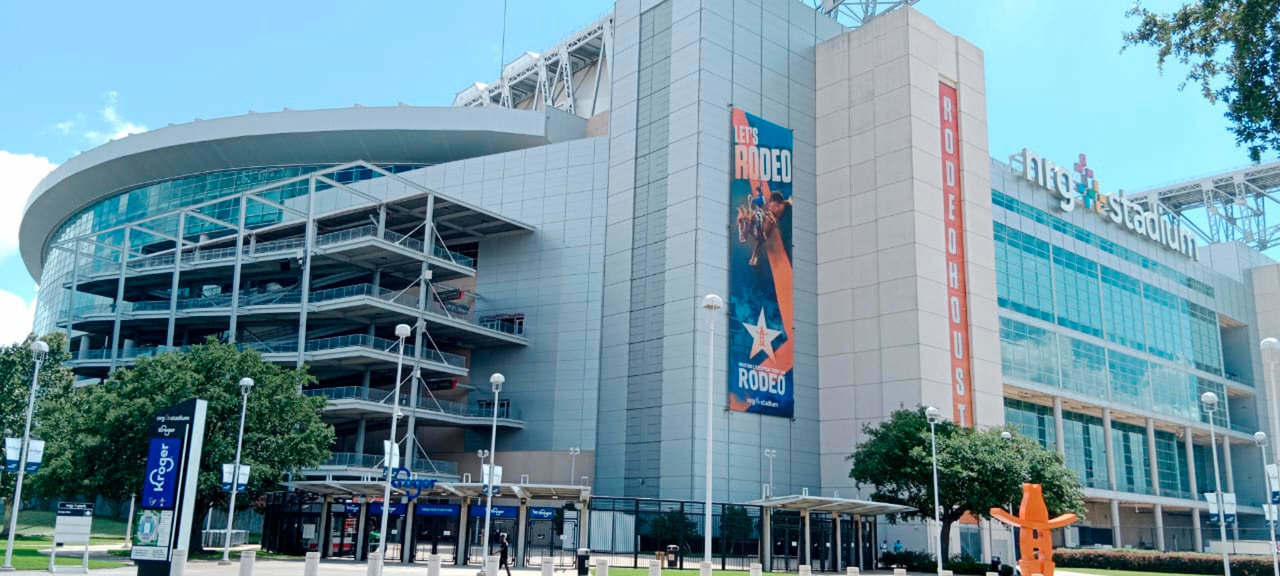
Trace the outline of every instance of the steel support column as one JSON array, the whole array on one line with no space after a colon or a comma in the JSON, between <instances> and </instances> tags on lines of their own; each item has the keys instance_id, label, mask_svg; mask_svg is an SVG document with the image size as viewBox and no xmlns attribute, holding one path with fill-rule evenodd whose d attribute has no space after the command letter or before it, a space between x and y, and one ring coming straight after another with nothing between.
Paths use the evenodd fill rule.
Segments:
<instances>
[{"instance_id":1,"label":"steel support column","mask_svg":"<svg viewBox=\"0 0 1280 576\"><path fill-rule=\"evenodd\" d=\"M1189 426L1184 429L1183 438L1191 498L1197 502L1201 499L1197 479L1193 443L1193 430ZM1203 550L1203 541L1200 510L1197 506L1193 506L1191 511L1194 543L1194 551L1199 552Z\"/></svg>"},{"instance_id":2,"label":"steel support column","mask_svg":"<svg viewBox=\"0 0 1280 576\"><path fill-rule=\"evenodd\" d=\"M315 175L308 179L307 221L305 226L303 254L299 318L298 329L296 367L301 368L304 363L306 347L307 323L312 262L317 225L315 221L315 202L316 182Z\"/></svg>"},{"instance_id":3,"label":"steel support column","mask_svg":"<svg viewBox=\"0 0 1280 576\"><path fill-rule=\"evenodd\" d=\"M238 226L236 235L235 250L231 290L232 292L229 322L228 342L233 343L237 342L238 317L240 302L242 266L243 258L245 229L247 205L247 196L242 195L239 204Z\"/></svg>"},{"instance_id":4,"label":"steel support column","mask_svg":"<svg viewBox=\"0 0 1280 576\"><path fill-rule=\"evenodd\" d=\"M121 318L124 306L124 295L127 269L129 257L129 247L131 239L131 227L126 227L121 248L120 265L116 295L114 302L114 320L111 344L112 348L110 369L114 370L119 365Z\"/></svg>"},{"instance_id":5,"label":"steel support column","mask_svg":"<svg viewBox=\"0 0 1280 576\"><path fill-rule=\"evenodd\" d=\"M179 212L178 223L174 251L174 265L171 280L168 319L165 347L172 348L176 326L176 312L179 288L182 256L182 246L184 235L186 212Z\"/></svg>"}]
</instances>

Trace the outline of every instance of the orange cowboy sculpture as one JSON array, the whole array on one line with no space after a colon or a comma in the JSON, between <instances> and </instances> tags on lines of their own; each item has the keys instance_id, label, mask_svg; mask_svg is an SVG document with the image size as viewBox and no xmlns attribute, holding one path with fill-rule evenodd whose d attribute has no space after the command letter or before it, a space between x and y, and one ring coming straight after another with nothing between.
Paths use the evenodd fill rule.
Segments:
<instances>
[{"instance_id":1,"label":"orange cowboy sculpture","mask_svg":"<svg viewBox=\"0 0 1280 576\"><path fill-rule=\"evenodd\" d=\"M1067 526L1075 522L1078 518L1076 514L1067 513L1049 520L1048 511L1043 497L1042 484L1023 483L1023 494L1018 517L1013 516L1001 508L990 508L990 514L995 518L1020 529L1020 540L1019 550L1021 558L1018 565L1023 576L1041 575L1046 576L1053 576L1054 568L1051 530Z\"/></svg>"}]
</instances>

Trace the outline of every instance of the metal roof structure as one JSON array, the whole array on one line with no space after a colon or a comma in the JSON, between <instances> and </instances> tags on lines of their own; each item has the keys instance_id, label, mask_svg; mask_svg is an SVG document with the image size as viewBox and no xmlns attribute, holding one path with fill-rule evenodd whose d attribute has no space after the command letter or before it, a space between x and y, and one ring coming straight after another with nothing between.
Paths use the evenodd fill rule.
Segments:
<instances>
[{"instance_id":1,"label":"metal roof structure","mask_svg":"<svg viewBox=\"0 0 1280 576\"><path fill-rule=\"evenodd\" d=\"M1128 200L1147 204L1150 209L1152 203L1173 214L1208 243L1241 242L1261 252L1280 243L1280 223L1269 222L1267 218L1267 205L1280 203L1280 161L1266 163L1228 171L1128 194Z\"/></svg>"},{"instance_id":2,"label":"metal roof structure","mask_svg":"<svg viewBox=\"0 0 1280 576\"><path fill-rule=\"evenodd\" d=\"M911 511L913 508L901 505L845 498L802 495L790 495L759 499L745 503L772 509L779 509L863 515L897 514Z\"/></svg>"},{"instance_id":3,"label":"metal roof structure","mask_svg":"<svg viewBox=\"0 0 1280 576\"><path fill-rule=\"evenodd\" d=\"M894 10L916 4L920 0L808 0L820 13L831 17L849 28L857 28L877 17Z\"/></svg>"},{"instance_id":4,"label":"metal roof structure","mask_svg":"<svg viewBox=\"0 0 1280 576\"><path fill-rule=\"evenodd\" d=\"M503 67L501 77L492 83L476 82L455 96L454 107L483 107L520 108L540 110L555 108L586 118L605 110L608 94L608 64L610 60L613 14L608 13L544 52L526 52Z\"/></svg>"}]
</instances>

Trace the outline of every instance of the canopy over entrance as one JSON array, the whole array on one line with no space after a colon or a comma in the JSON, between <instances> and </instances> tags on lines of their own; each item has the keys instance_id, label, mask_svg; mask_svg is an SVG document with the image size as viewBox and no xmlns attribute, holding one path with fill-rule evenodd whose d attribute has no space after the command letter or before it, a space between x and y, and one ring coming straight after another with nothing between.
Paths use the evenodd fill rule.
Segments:
<instances>
[{"instance_id":1,"label":"canopy over entrance","mask_svg":"<svg viewBox=\"0 0 1280 576\"><path fill-rule=\"evenodd\" d=\"M802 495L789 495L761 499L748 502L745 504L760 506L771 510L778 509L817 512L825 512L867 516L908 512L915 509L901 505L845 498Z\"/></svg>"}]
</instances>

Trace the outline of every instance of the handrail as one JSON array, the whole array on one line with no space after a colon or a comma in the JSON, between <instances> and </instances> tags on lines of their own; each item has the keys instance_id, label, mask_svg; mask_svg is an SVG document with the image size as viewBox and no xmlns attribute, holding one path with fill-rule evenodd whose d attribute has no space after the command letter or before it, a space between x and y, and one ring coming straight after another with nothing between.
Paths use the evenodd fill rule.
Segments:
<instances>
[{"instance_id":1,"label":"handrail","mask_svg":"<svg viewBox=\"0 0 1280 576\"><path fill-rule=\"evenodd\" d=\"M375 388L366 388L358 386L345 386L326 388L310 388L303 391L304 395L324 397L328 400L360 400L386 404L390 403L391 395L388 391ZM476 404L446 401L438 402L420 395L417 408L429 412L434 412L456 416L480 418L488 418L493 416L492 410ZM510 420L520 420L521 415L518 409L507 404L499 405L498 418ZM409 406L409 395L402 392L400 405Z\"/></svg>"},{"instance_id":2,"label":"handrail","mask_svg":"<svg viewBox=\"0 0 1280 576\"><path fill-rule=\"evenodd\" d=\"M382 468L383 458L373 454L363 454L348 452L333 452L323 466L366 468ZM421 458L415 458L412 470L416 472L433 473L454 476L458 475L458 462Z\"/></svg>"}]
</instances>

